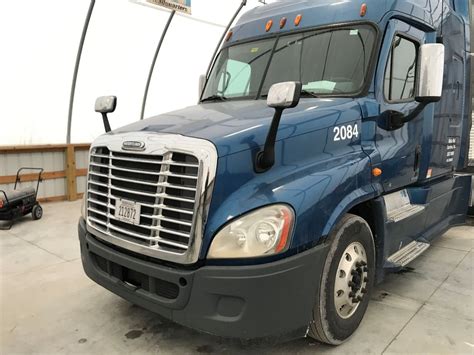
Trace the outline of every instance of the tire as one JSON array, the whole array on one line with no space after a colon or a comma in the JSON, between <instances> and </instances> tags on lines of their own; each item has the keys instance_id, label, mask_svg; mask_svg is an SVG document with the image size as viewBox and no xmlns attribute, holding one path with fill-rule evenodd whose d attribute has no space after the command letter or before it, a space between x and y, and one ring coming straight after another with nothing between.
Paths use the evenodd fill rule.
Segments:
<instances>
[{"instance_id":1,"label":"tire","mask_svg":"<svg viewBox=\"0 0 474 355\"><path fill-rule=\"evenodd\" d=\"M310 326L308 335L318 341L332 345L338 345L344 342L356 331L366 312L373 288L375 273L375 250L374 241L370 227L365 220L355 215L347 214L341 220L330 234L328 239L331 243L322 274L320 291L313 309L313 320Z\"/></svg>"},{"instance_id":2,"label":"tire","mask_svg":"<svg viewBox=\"0 0 474 355\"><path fill-rule=\"evenodd\" d=\"M33 220L37 220L41 219L43 215L43 211L42 207L38 204L37 204L33 207L32 212L32 216Z\"/></svg>"}]
</instances>

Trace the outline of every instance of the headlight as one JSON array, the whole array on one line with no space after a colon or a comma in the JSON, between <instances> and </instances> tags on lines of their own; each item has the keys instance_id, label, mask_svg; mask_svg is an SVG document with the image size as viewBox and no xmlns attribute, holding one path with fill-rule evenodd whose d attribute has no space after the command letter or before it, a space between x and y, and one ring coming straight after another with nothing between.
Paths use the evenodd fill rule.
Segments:
<instances>
[{"instance_id":1,"label":"headlight","mask_svg":"<svg viewBox=\"0 0 474 355\"><path fill-rule=\"evenodd\" d=\"M85 192L82 201L81 208L81 212L82 218L86 220L87 214L86 208L87 204L86 198L87 200L87 195Z\"/></svg>"},{"instance_id":2,"label":"headlight","mask_svg":"<svg viewBox=\"0 0 474 355\"><path fill-rule=\"evenodd\" d=\"M295 218L293 210L288 205L271 205L257 210L237 219L226 226L216 235L212 243L207 257L211 259L234 258L247 258L264 256L277 254L287 250L289 244Z\"/></svg>"}]
</instances>

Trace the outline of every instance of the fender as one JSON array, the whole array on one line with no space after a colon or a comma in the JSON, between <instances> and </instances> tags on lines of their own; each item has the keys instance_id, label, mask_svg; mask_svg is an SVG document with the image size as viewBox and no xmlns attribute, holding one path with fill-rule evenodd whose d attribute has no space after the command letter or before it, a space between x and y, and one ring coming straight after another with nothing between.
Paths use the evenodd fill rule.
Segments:
<instances>
[{"instance_id":1,"label":"fender","mask_svg":"<svg viewBox=\"0 0 474 355\"><path fill-rule=\"evenodd\" d=\"M219 158L217 177L200 257L204 261L213 238L226 223L255 209L276 203L286 203L294 208L296 216L296 226L290 247L287 253L276 257L282 258L302 251L320 243L340 217L355 205L372 199L377 195L371 180L371 166L369 157L363 152L359 145L350 143L332 151L328 159L320 155L315 155L310 151L301 151L300 146L327 141L327 129L325 129L277 142L276 149L277 165L264 174L257 174L249 169L255 156L254 150L249 150ZM289 159L283 155L289 151L298 151L298 155ZM276 258L262 258L253 262L261 263L270 261Z\"/></svg>"},{"instance_id":2,"label":"fender","mask_svg":"<svg viewBox=\"0 0 474 355\"><path fill-rule=\"evenodd\" d=\"M371 184L361 188L360 188L352 192L341 200L341 201L332 214L328 220L326 225L323 230L323 235L326 236L330 233L333 227L338 223L340 219L354 207L362 203L367 202L377 197L376 191Z\"/></svg>"}]
</instances>

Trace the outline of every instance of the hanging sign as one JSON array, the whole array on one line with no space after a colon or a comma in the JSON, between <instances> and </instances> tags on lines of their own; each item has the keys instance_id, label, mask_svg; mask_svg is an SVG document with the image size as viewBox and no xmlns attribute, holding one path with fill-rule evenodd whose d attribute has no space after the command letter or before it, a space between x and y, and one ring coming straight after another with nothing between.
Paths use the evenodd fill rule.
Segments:
<instances>
[{"instance_id":1,"label":"hanging sign","mask_svg":"<svg viewBox=\"0 0 474 355\"><path fill-rule=\"evenodd\" d=\"M163 7L190 15L191 15L191 0L130 0L133 2L139 3L145 5L150 5L154 7Z\"/></svg>"}]
</instances>

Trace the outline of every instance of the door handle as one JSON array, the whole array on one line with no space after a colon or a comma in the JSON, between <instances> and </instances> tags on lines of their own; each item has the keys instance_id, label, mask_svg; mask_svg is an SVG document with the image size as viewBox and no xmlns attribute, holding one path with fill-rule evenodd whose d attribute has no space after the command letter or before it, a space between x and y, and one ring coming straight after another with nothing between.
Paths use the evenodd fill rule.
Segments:
<instances>
[{"instance_id":1,"label":"door handle","mask_svg":"<svg viewBox=\"0 0 474 355\"><path fill-rule=\"evenodd\" d=\"M415 151L414 169L414 177L417 177L418 175L420 162L421 154L421 146L419 145L417 145Z\"/></svg>"}]
</instances>

